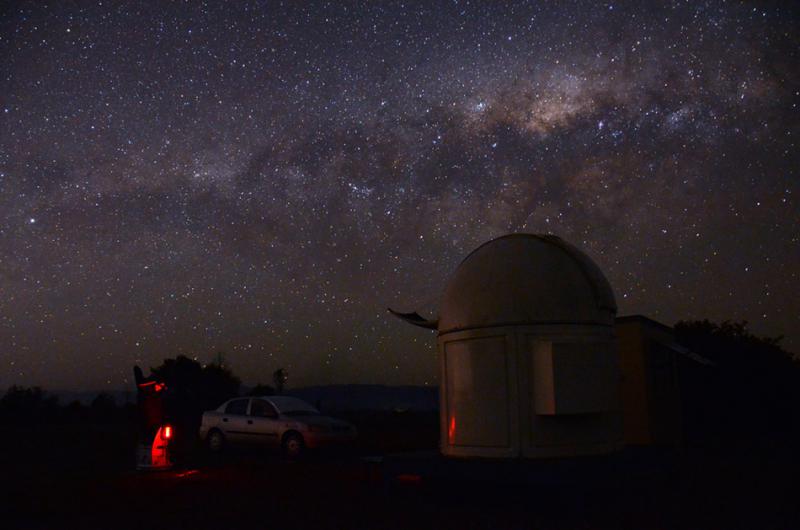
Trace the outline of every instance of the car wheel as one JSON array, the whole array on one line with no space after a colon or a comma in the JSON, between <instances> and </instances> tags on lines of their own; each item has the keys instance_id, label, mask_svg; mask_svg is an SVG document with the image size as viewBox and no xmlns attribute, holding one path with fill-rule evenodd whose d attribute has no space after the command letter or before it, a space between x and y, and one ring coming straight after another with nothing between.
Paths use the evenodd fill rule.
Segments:
<instances>
[{"instance_id":1,"label":"car wheel","mask_svg":"<svg viewBox=\"0 0 800 530\"><path fill-rule=\"evenodd\" d=\"M301 434L294 432L292 432L285 435L282 442L283 455L290 459L297 459L302 455L305 449L305 444Z\"/></svg>"},{"instance_id":2,"label":"car wheel","mask_svg":"<svg viewBox=\"0 0 800 530\"><path fill-rule=\"evenodd\" d=\"M210 451L217 453L221 452L225 445L225 438L223 434L219 430L215 430L210 432L207 438L207 445Z\"/></svg>"}]
</instances>

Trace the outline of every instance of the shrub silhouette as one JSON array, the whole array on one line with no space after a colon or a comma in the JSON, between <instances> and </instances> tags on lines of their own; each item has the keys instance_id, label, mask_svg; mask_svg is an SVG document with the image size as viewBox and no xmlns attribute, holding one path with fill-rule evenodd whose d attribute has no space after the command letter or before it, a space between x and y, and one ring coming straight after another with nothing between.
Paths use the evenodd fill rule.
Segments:
<instances>
[{"instance_id":1,"label":"shrub silhouette","mask_svg":"<svg viewBox=\"0 0 800 530\"><path fill-rule=\"evenodd\" d=\"M676 323L674 330L679 343L714 362L715 366L700 377L689 378L683 391L683 400L691 428L701 432L706 441L722 447L775 446L796 437L800 432L800 364L789 352L780 347L781 338L761 337L752 334L747 328L747 322L726 321L721 324L703 320Z\"/></svg>"},{"instance_id":2,"label":"shrub silhouette","mask_svg":"<svg viewBox=\"0 0 800 530\"><path fill-rule=\"evenodd\" d=\"M27 423L53 419L58 413L58 399L54 396L49 396L39 387L22 387L14 385L8 389L6 393L0 401L0 417L18 422Z\"/></svg>"}]
</instances>

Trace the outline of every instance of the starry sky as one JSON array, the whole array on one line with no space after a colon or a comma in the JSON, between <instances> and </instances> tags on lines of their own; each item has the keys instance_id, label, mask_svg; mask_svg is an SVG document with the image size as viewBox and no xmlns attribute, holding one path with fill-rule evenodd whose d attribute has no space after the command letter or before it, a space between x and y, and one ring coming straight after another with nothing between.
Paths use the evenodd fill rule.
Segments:
<instances>
[{"instance_id":1,"label":"starry sky","mask_svg":"<svg viewBox=\"0 0 800 530\"><path fill-rule=\"evenodd\" d=\"M131 389L131 365L153 366L178 353L209 363L218 350L245 383L267 382L279 366L289 370L289 386L335 383L436 384L435 335L393 319L385 307L435 316L445 281L467 253L486 240L511 232L555 233L586 251L603 268L615 291L621 314L641 313L669 324L685 318L747 319L756 333L785 336L784 347L800 351L800 202L798 6L789 2L633 2L375 2L133 2L4 1L0 6L0 389L17 383L55 389Z\"/></svg>"}]
</instances>

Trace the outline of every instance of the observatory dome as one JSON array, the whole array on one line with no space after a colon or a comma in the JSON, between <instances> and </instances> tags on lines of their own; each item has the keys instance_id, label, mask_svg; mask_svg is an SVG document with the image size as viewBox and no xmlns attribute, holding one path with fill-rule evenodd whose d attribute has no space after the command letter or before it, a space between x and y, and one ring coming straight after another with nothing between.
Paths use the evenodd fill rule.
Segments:
<instances>
[{"instance_id":1,"label":"observatory dome","mask_svg":"<svg viewBox=\"0 0 800 530\"><path fill-rule=\"evenodd\" d=\"M438 329L440 334L463 330L497 326L539 324L596 324L612 326L617 309L612 289L598 266L584 253L556 236L525 234L511 234L490 241L479 247L464 259L447 285L441 302Z\"/></svg>"}]
</instances>

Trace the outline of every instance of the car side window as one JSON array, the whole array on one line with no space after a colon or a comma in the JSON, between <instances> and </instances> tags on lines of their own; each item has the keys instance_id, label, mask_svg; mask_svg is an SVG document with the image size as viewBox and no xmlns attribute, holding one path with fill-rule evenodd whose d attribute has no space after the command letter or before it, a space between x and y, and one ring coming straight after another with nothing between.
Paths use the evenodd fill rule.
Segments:
<instances>
[{"instance_id":1,"label":"car side window","mask_svg":"<svg viewBox=\"0 0 800 530\"><path fill-rule=\"evenodd\" d=\"M259 399L253 399L250 410L250 415L260 417L275 418L278 414L274 407L269 403L263 400Z\"/></svg>"},{"instance_id":2,"label":"car side window","mask_svg":"<svg viewBox=\"0 0 800 530\"><path fill-rule=\"evenodd\" d=\"M225 414L238 415L246 415L248 399L237 399L229 402L225 409Z\"/></svg>"}]
</instances>

